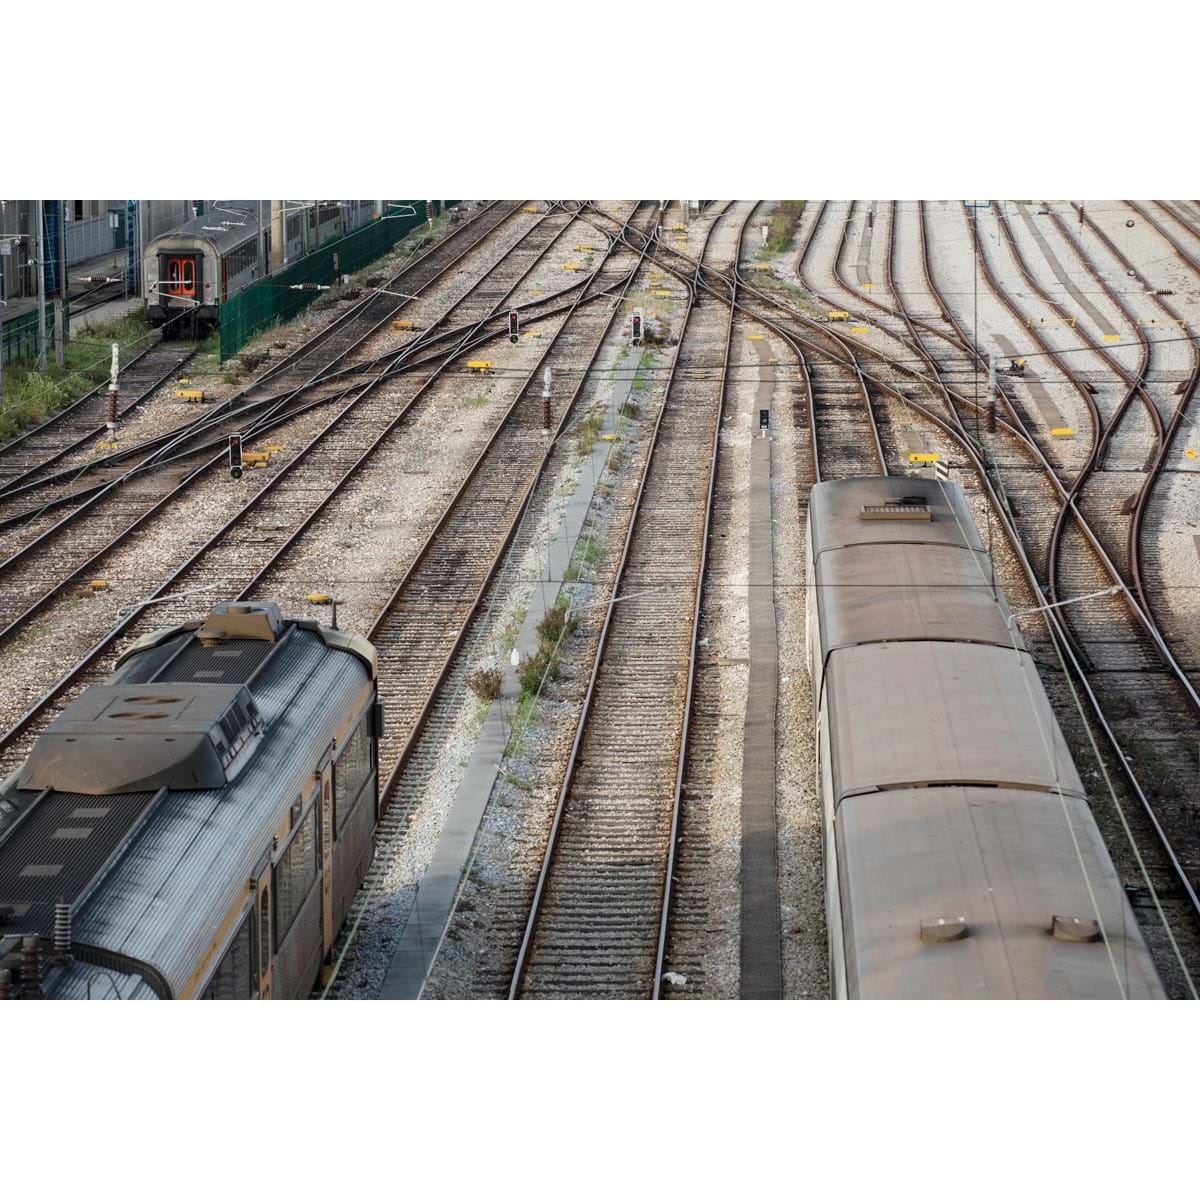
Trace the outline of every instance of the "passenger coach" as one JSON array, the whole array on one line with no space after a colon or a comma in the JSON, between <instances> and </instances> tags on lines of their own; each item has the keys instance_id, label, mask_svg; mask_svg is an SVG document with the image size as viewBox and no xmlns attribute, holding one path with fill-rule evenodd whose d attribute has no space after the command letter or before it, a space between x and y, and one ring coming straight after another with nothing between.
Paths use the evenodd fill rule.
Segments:
<instances>
[{"instance_id":1,"label":"passenger coach","mask_svg":"<svg viewBox=\"0 0 1200 1200\"><path fill-rule=\"evenodd\" d=\"M295 998L309 995L372 857L377 814L377 740L382 715L376 698L374 649L363 637L301 620L284 620L272 603L220 604L204 619L150 634L128 648L108 682L89 688L42 733L25 764L0 787L0 996L55 998Z\"/></svg>"},{"instance_id":2,"label":"passenger coach","mask_svg":"<svg viewBox=\"0 0 1200 1200\"><path fill-rule=\"evenodd\" d=\"M807 536L808 659L817 723L819 785L822 798L831 976L835 997L859 998L1162 998L1161 984L1089 807L1088 798L1030 655L1008 621L1010 614L960 487L931 480L893 477L824 482L811 491Z\"/></svg>"},{"instance_id":3,"label":"passenger coach","mask_svg":"<svg viewBox=\"0 0 1200 1200\"><path fill-rule=\"evenodd\" d=\"M148 244L145 251L146 313L150 325L163 328L166 336L199 336L219 326L219 306L271 271L272 254L271 201L225 201ZM282 262L293 263L315 248L371 222L376 210L376 201L347 200L298 205L281 216L279 226L283 237Z\"/></svg>"}]
</instances>

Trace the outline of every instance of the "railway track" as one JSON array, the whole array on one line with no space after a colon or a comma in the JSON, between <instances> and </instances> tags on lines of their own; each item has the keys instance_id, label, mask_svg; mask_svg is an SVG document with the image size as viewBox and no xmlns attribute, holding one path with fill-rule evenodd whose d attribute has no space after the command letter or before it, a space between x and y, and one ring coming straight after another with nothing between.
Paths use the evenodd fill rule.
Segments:
<instances>
[{"instance_id":1,"label":"railway track","mask_svg":"<svg viewBox=\"0 0 1200 1200\"><path fill-rule=\"evenodd\" d=\"M0 567L0 642L16 634L66 587L95 569L100 560L171 502L206 471L224 461L224 430L202 445L200 462L184 453L103 486L88 503L93 519L85 522L62 520L9 556ZM455 343L459 347L472 345L480 327L513 291L512 281L526 277L550 248L561 230L552 227L537 246L537 252L525 259L515 275L509 270L507 285L496 270L485 277L498 300L493 300L474 329L466 329ZM387 373L382 373L342 388L342 407L334 413L337 422L356 406ZM291 412L240 428L247 439L279 425ZM47 588L45 562L48 551L65 564L61 575ZM450 361L444 353L439 361Z\"/></svg>"},{"instance_id":2,"label":"railway track","mask_svg":"<svg viewBox=\"0 0 1200 1200\"><path fill-rule=\"evenodd\" d=\"M426 375L403 379L409 394L397 408L397 396L376 394L377 378L361 387L354 401L334 415L274 477L158 586L141 605L114 626L0 738L0 750L6 761L20 758L61 697L69 697L105 673L108 650L150 628L192 616L200 605L197 595L208 595L211 600L248 595L326 508L333 496L412 415L436 378L453 360L448 356ZM613 283L598 272L591 282L598 294ZM256 522L259 535L247 537L247 527Z\"/></svg>"},{"instance_id":3,"label":"railway track","mask_svg":"<svg viewBox=\"0 0 1200 1200\"><path fill-rule=\"evenodd\" d=\"M469 648L483 635L479 619L552 457L556 453L588 380L587 374L620 316L620 304L635 276L640 254L622 263L613 242L606 268L577 300L569 316L541 356L501 422L369 628L380 659L380 687L388 715L388 733L380 751L382 813L376 839L377 857L348 917L348 931L336 951L340 962L353 950L362 922L377 918L396 884L391 877L404 850L405 836L425 796L426 784L443 756L446 739L457 721ZM545 434L542 383L547 365L555 381L551 403L553 428ZM653 210L630 213L627 222L646 223ZM612 303L595 305L590 298L610 294Z\"/></svg>"},{"instance_id":4,"label":"railway track","mask_svg":"<svg viewBox=\"0 0 1200 1200\"><path fill-rule=\"evenodd\" d=\"M79 452L105 435L109 383L103 382L80 398L0 448L0 498L26 485L68 456ZM153 394L155 390L178 373L196 355L194 344L175 341L157 341L127 363L120 373L119 418L128 415Z\"/></svg>"},{"instance_id":5,"label":"railway track","mask_svg":"<svg viewBox=\"0 0 1200 1200\"><path fill-rule=\"evenodd\" d=\"M1052 528L1056 497L1065 495L1065 488L1005 395L1005 414L997 422L1001 437L1026 458L1025 469L1014 478L997 479L992 455L984 455L978 437L971 436L963 414L980 414L981 405L939 377L933 385L952 406L947 420L925 405L908 385L914 382L927 389L932 383L908 365L894 362L866 347L856 346L858 353L872 359L870 370L862 371L867 385L903 403L905 412L957 446L959 462L979 474L989 503L980 516L992 521L997 514L1016 564L1036 603L1042 602L1042 578L1024 549L1027 539L1046 547ZM1109 777L1122 776L1130 791L1107 833L1120 838L1115 822L1138 824L1143 852L1153 861L1154 881L1141 888L1141 863L1124 874L1144 914L1151 908L1163 921L1162 928L1146 928L1147 938L1157 946L1156 958L1167 975L1171 973L1175 938L1183 943L1187 963L1200 964L1195 936L1197 903L1190 876L1192 838L1186 827L1177 830L1174 841L1186 840L1188 848L1178 853L1164 826L1169 814L1161 822L1149 794L1154 788L1142 786L1081 660L1075 652L1074 638L1059 609L1044 614L1052 635L1053 657L1073 678L1050 688L1064 711L1082 703L1080 719L1095 725L1080 735L1104 741ZM825 351L814 344L813 334L831 332L780 300L758 291L743 281L743 290L780 311L792 328L768 321L795 344L799 354ZM929 288L978 366L982 359L930 281ZM1076 515L1076 526L1102 562L1103 550L1090 527ZM1036 499L1014 496L1014 481L1044 489ZM1193 984L1177 970L1172 981L1176 994L1194 994ZM854 361L840 336L833 333L837 356L844 362ZM928 279L929 263L922 263Z\"/></svg>"},{"instance_id":6,"label":"railway track","mask_svg":"<svg viewBox=\"0 0 1200 1200\"><path fill-rule=\"evenodd\" d=\"M601 634L593 670L510 988L511 998L660 995L695 666L696 644L736 289L732 283L724 301L700 291L698 264L691 283L683 333L670 373ZM739 234L752 210L745 210L737 226ZM719 220L738 216L732 207Z\"/></svg>"},{"instance_id":7,"label":"railway track","mask_svg":"<svg viewBox=\"0 0 1200 1200\"><path fill-rule=\"evenodd\" d=\"M210 407L185 425L103 456L72 463L50 475L41 474L0 491L0 527L20 526L55 507L79 503L81 512L96 494L148 467L162 466L165 459L176 461L191 447L204 447L241 428L250 413L257 419L283 411L289 402L311 391L410 302L405 296L419 294L461 264L462 260L485 241L518 206L494 205L407 265L387 282L385 289L365 297L294 351L225 401ZM404 296L388 293L403 288Z\"/></svg>"},{"instance_id":8,"label":"railway track","mask_svg":"<svg viewBox=\"0 0 1200 1200\"><path fill-rule=\"evenodd\" d=\"M1176 950L1153 920L1155 914L1169 922L1184 946L1194 973L1197 961L1195 893L1192 884L1197 863L1193 816L1182 812L1179 803L1164 795L1157 757L1165 747L1146 755L1128 720L1134 713L1163 730L1176 730L1182 743L1189 741L1186 697L1178 691L1166 697L1163 690L1180 682L1155 657L1145 618L1131 596L1093 595L1123 581L1117 567L1105 555L1101 539L1073 506L1070 523L1049 516L1059 513L1065 488L1023 429L1019 416L1010 408L1011 425L1001 423L1001 430L1035 460L1019 470L988 462L986 482L1007 530L1009 543L1021 558L1029 546L1038 559L1025 559L1026 573L1038 603L1051 584L1043 573L1053 558L1062 580L1064 598L1090 597L1087 603L1047 613L1053 641L1043 641L1035 650L1043 669L1056 662L1076 675L1096 733L1076 728L1075 745L1082 744L1078 734L1107 741L1106 758L1113 776L1122 775L1132 794L1126 798L1134 813L1141 806L1138 834L1146 861L1132 862L1122 827L1131 814L1109 815L1105 832L1135 903L1150 920L1146 931L1164 975L1174 975L1176 994L1188 994L1192 987L1172 965ZM1078 702L1070 680L1042 672L1061 716L1071 713ZM1127 745L1141 750L1134 765L1124 751ZM964 444L977 464L985 460L967 440ZM1155 878L1152 890L1141 885L1146 871ZM938 303L946 305L930 276L930 286ZM997 284L987 269L982 272L989 287ZM964 344L972 344L956 322ZM960 436L967 436L959 415ZM992 437L988 447L1004 443ZM978 369L979 353L971 348ZM1048 564L1037 571L1034 561Z\"/></svg>"}]
</instances>

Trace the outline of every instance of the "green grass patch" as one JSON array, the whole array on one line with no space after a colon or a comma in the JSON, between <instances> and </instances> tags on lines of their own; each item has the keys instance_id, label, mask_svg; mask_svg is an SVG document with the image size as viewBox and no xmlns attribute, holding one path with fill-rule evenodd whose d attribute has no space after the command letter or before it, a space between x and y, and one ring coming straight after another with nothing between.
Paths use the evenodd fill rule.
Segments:
<instances>
[{"instance_id":1,"label":"green grass patch","mask_svg":"<svg viewBox=\"0 0 1200 1200\"><path fill-rule=\"evenodd\" d=\"M0 443L7 442L31 426L37 425L105 381L109 377L111 362L111 342L120 344L120 360L123 365L150 345L150 332L143 313L139 311L89 328L86 335L68 342L64 350L64 365L60 368L55 364L53 350L48 348L46 372L38 372L35 359L20 359L4 367L4 400L0 412Z\"/></svg>"},{"instance_id":2,"label":"green grass patch","mask_svg":"<svg viewBox=\"0 0 1200 1200\"><path fill-rule=\"evenodd\" d=\"M478 392L466 398L465 403L468 408L477 409L484 407L488 402L490 398L485 392Z\"/></svg>"},{"instance_id":3,"label":"green grass patch","mask_svg":"<svg viewBox=\"0 0 1200 1200\"><path fill-rule=\"evenodd\" d=\"M603 423L604 414L601 409L595 408L583 420L580 427L578 450L580 456L585 457L591 453L595 446Z\"/></svg>"},{"instance_id":4,"label":"green grass patch","mask_svg":"<svg viewBox=\"0 0 1200 1200\"><path fill-rule=\"evenodd\" d=\"M654 355L650 352L643 352L639 360L631 386L631 391L640 398L648 389L650 381L649 371L654 367Z\"/></svg>"},{"instance_id":5,"label":"green grass patch","mask_svg":"<svg viewBox=\"0 0 1200 1200\"><path fill-rule=\"evenodd\" d=\"M790 249L806 204L805 200L785 200L778 205L768 218L769 234L766 248L769 254L776 255L784 253Z\"/></svg>"}]
</instances>

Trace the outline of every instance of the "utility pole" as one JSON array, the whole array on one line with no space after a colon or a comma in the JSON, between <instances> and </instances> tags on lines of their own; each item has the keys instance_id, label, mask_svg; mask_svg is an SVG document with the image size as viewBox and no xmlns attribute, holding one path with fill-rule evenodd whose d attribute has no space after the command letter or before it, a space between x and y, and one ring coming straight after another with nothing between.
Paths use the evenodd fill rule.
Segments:
<instances>
[{"instance_id":1,"label":"utility pole","mask_svg":"<svg viewBox=\"0 0 1200 1200\"><path fill-rule=\"evenodd\" d=\"M37 281L38 331L38 370L44 373L47 369L46 342L47 337L45 307L45 279L44 264L45 260L44 213L44 201L39 199L35 203L36 232L35 237L35 246Z\"/></svg>"},{"instance_id":2,"label":"utility pole","mask_svg":"<svg viewBox=\"0 0 1200 1200\"><path fill-rule=\"evenodd\" d=\"M67 279L66 272L66 202L59 200L59 205L57 257L58 261L58 293L55 304L56 312L56 336L55 353L56 365L61 369L64 363L65 344L67 335L66 324Z\"/></svg>"},{"instance_id":3,"label":"utility pole","mask_svg":"<svg viewBox=\"0 0 1200 1200\"><path fill-rule=\"evenodd\" d=\"M143 280L145 237L145 231L144 224L149 212L150 201L137 200L137 251L136 278L138 285L138 295L144 297L145 291Z\"/></svg>"}]
</instances>

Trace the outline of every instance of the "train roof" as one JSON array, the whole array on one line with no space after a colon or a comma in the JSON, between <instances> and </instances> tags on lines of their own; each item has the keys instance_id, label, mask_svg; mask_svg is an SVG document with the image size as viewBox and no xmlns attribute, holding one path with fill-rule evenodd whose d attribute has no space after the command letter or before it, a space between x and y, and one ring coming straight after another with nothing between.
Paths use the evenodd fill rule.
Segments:
<instances>
[{"instance_id":1,"label":"train roof","mask_svg":"<svg viewBox=\"0 0 1200 1200\"><path fill-rule=\"evenodd\" d=\"M827 710L830 714L835 803L865 791L954 783L969 783L1083 796L1083 786L1029 655L1002 647L951 642L894 642L844 648L831 655L824 678Z\"/></svg>"},{"instance_id":2,"label":"train roof","mask_svg":"<svg viewBox=\"0 0 1200 1200\"><path fill-rule=\"evenodd\" d=\"M856 797L842 802L837 828L849 989L862 998L1163 998L1162 988L1085 800L1042 793L967 787L909 789Z\"/></svg>"},{"instance_id":3,"label":"train roof","mask_svg":"<svg viewBox=\"0 0 1200 1200\"><path fill-rule=\"evenodd\" d=\"M311 787L315 748L330 746L369 694L375 666L369 642L307 622L283 621L274 605L222 605L206 619L152 634L130 649L108 684L88 691L63 714L64 725L36 749L9 795L25 797L17 814L0 833L0 936L50 935L56 899L65 898L72 908L72 940L90 961L136 974L131 964L146 964L157 991L178 995L219 921L251 874L288 807ZM217 778L189 772L195 760L195 730L229 752L247 727L221 721L234 697L252 708L258 725L253 752L233 771L234 751ZM191 694L200 711L181 738L176 717L129 722L139 733L110 727L138 696L150 696L160 708L167 699ZM48 976L47 993L74 986L64 974L60 982ZM177 775L147 779L144 764ZM84 770L89 759L97 763L94 779Z\"/></svg>"},{"instance_id":4,"label":"train roof","mask_svg":"<svg viewBox=\"0 0 1200 1200\"><path fill-rule=\"evenodd\" d=\"M195 238L210 242L223 253L256 236L258 229L258 201L248 200L219 201L219 207L209 208L206 212L155 238L149 245L153 246L178 240L182 238ZM269 202L263 201L268 207L264 216L269 218Z\"/></svg>"},{"instance_id":5,"label":"train roof","mask_svg":"<svg viewBox=\"0 0 1200 1200\"><path fill-rule=\"evenodd\" d=\"M818 483L811 489L809 508L810 536L814 555L832 548L865 544L902 543L941 544L985 552L961 487L954 483L903 476L872 476Z\"/></svg>"},{"instance_id":6,"label":"train roof","mask_svg":"<svg viewBox=\"0 0 1200 1200\"><path fill-rule=\"evenodd\" d=\"M957 545L904 543L835 546L818 555L813 575L824 654L839 647L881 641L966 641L1009 647L1025 647L1019 631L1008 624L1009 609L1002 590L994 583L989 555Z\"/></svg>"}]
</instances>

